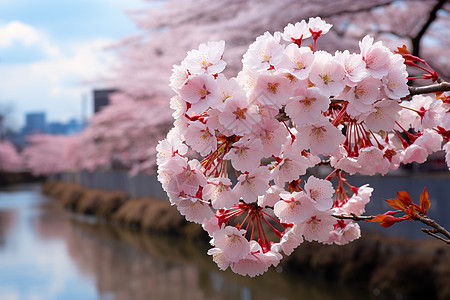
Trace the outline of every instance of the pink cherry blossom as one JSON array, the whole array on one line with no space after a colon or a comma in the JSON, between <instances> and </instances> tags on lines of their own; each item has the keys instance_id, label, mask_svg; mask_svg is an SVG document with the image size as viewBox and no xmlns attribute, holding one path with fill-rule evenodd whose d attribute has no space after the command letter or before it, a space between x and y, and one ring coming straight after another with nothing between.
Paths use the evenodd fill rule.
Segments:
<instances>
[{"instance_id":1,"label":"pink cherry blossom","mask_svg":"<svg viewBox=\"0 0 450 300\"><path fill-rule=\"evenodd\" d=\"M186 220L192 222L199 224L206 218L212 218L214 215L210 208L208 204L200 199L191 197L180 197L176 207L181 214L181 215L185 216Z\"/></svg>"},{"instance_id":2,"label":"pink cherry blossom","mask_svg":"<svg viewBox=\"0 0 450 300\"><path fill-rule=\"evenodd\" d=\"M227 100L224 107L223 112L218 114L219 121L221 125L230 130L237 135L243 135L247 133L250 133L254 124L258 123L261 119L256 106L248 103L244 97L232 97Z\"/></svg>"},{"instance_id":3,"label":"pink cherry blossom","mask_svg":"<svg viewBox=\"0 0 450 300\"><path fill-rule=\"evenodd\" d=\"M196 151L201 155L205 156L213 151L217 149L217 141L213 130L209 128L201 122L197 121L193 122L191 121L184 135L186 142L192 149Z\"/></svg>"},{"instance_id":4,"label":"pink cherry blossom","mask_svg":"<svg viewBox=\"0 0 450 300\"><path fill-rule=\"evenodd\" d=\"M291 44L286 47L285 51L285 55L282 61L279 65L279 69L284 69L291 73L298 79L303 80L307 78L312 68L315 57L313 53L309 47L299 47L295 44Z\"/></svg>"},{"instance_id":5,"label":"pink cherry blossom","mask_svg":"<svg viewBox=\"0 0 450 300\"><path fill-rule=\"evenodd\" d=\"M340 130L335 127L329 122L325 121L326 122L310 125L302 126L298 128L298 132L296 138L296 142L300 149L310 149L312 154L315 155L319 154L328 155L332 154L345 139Z\"/></svg>"},{"instance_id":6,"label":"pink cherry blossom","mask_svg":"<svg viewBox=\"0 0 450 300\"><path fill-rule=\"evenodd\" d=\"M364 121L369 129L375 132L382 130L389 131L393 129L396 121L400 120L400 113L401 107L397 101L389 100L384 99L384 100L376 102L373 106L374 110L366 116Z\"/></svg>"},{"instance_id":7,"label":"pink cherry blossom","mask_svg":"<svg viewBox=\"0 0 450 300\"><path fill-rule=\"evenodd\" d=\"M345 79L347 86L354 86L358 82L368 76L368 73L366 69L366 65L361 55L355 53L351 53L347 50L341 52L337 51L335 54L335 59L341 63L344 67Z\"/></svg>"},{"instance_id":8,"label":"pink cherry blossom","mask_svg":"<svg viewBox=\"0 0 450 300\"><path fill-rule=\"evenodd\" d=\"M294 250L305 240L300 232L299 234L298 225L294 224L283 236L280 242L273 245L272 249L275 251L279 252L283 251L286 255L291 255Z\"/></svg>"},{"instance_id":9,"label":"pink cherry blossom","mask_svg":"<svg viewBox=\"0 0 450 300\"><path fill-rule=\"evenodd\" d=\"M450 141L446 143L445 143L443 147L443 149L445 152L445 160L450 171Z\"/></svg>"},{"instance_id":10,"label":"pink cherry blossom","mask_svg":"<svg viewBox=\"0 0 450 300\"><path fill-rule=\"evenodd\" d=\"M206 73L207 74L216 74L221 72L225 69L226 63L222 59L224 51L225 43L223 40L218 42L209 42L206 44L200 44L199 49L189 51L185 59L181 64L188 70L190 74L194 74L197 75Z\"/></svg>"},{"instance_id":11,"label":"pink cherry blossom","mask_svg":"<svg viewBox=\"0 0 450 300\"><path fill-rule=\"evenodd\" d=\"M284 47L280 44L281 34L272 35L268 32L265 32L264 35L258 37L254 43L250 45L248 51L244 55L242 60L244 69L253 69L257 71L267 70L278 65L281 61L283 57L283 53Z\"/></svg>"},{"instance_id":12,"label":"pink cherry blossom","mask_svg":"<svg viewBox=\"0 0 450 300\"><path fill-rule=\"evenodd\" d=\"M314 204L304 192L295 192L291 193L280 193L281 200L276 203L274 207L274 212L277 217L279 217L282 222L291 223L300 223L308 219L315 209L314 208Z\"/></svg>"},{"instance_id":13,"label":"pink cherry blossom","mask_svg":"<svg viewBox=\"0 0 450 300\"><path fill-rule=\"evenodd\" d=\"M366 35L359 43L360 48L362 57L366 64L367 70L372 77L380 79L388 74L390 66L390 54L389 49L382 45L383 44L379 41L373 44L374 38Z\"/></svg>"},{"instance_id":14,"label":"pink cherry blossom","mask_svg":"<svg viewBox=\"0 0 450 300\"><path fill-rule=\"evenodd\" d=\"M214 209L223 208L230 208L234 205L237 205L239 200L237 196L231 189L232 184L230 179L223 177L213 178L208 180L208 182L203 189L202 194L204 200L211 200L212 205Z\"/></svg>"},{"instance_id":15,"label":"pink cherry blossom","mask_svg":"<svg viewBox=\"0 0 450 300\"><path fill-rule=\"evenodd\" d=\"M217 96L217 84L213 77L209 75L199 75L197 76L190 76L187 81L185 85L180 89L180 95L184 100L192 105L192 110L198 113L200 113L204 111L213 103Z\"/></svg>"},{"instance_id":16,"label":"pink cherry blossom","mask_svg":"<svg viewBox=\"0 0 450 300\"><path fill-rule=\"evenodd\" d=\"M328 97L333 95L337 95L344 89L345 85L344 79L345 77L345 71L343 65L334 59L332 55L326 52L322 51L318 51L314 53L315 57L310 74L310 80L316 87L320 89L321 93Z\"/></svg>"},{"instance_id":17,"label":"pink cherry blossom","mask_svg":"<svg viewBox=\"0 0 450 300\"><path fill-rule=\"evenodd\" d=\"M233 144L232 149L226 154L225 159L230 159L232 164L235 169L243 172L250 171L256 169L260 165L260 161L262 157L262 145L260 140L256 139L249 140L241 139L241 140Z\"/></svg>"},{"instance_id":18,"label":"pink cherry blossom","mask_svg":"<svg viewBox=\"0 0 450 300\"><path fill-rule=\"evenodd\" d=\"M245 233L245 230L239 230L235 227L231 226L226 226L226 227L217 231L213 233L213 238L211 244L223 251L223 253L228 261L235 262L246 257L250 251L250 244L248 240L244 237Z\"/></svg>"},{"instance_id":19,"label":"pink cherry blossom","mask_svg":"<svg viewBox=\"0 0 450 300\"><path fill-rule=\"evenodd\" d=\"M302 22L298 22L293 25L294 24L288 24L284 29L283 35L282 36L284 40L289 42L293 42L300 46L301 40L304 39L311 37L311 33L309 29L308 25L305 20L300 21Z\"/></svg>"},{"instance_id":20,"label":"pink cherry blossom","mask_svg":"<svg viewBox=\"0 0 450 300\"><path fill-rule=\"evenodd\" d=\"M336 220L330 213L321 212L317 211L317 213L312 213L302 222L298 226L299 233L301 233L306 241L315 241L323 243L327 241L330 237L333 226Z\"/></svg>"},{"instance_id":21,"label":"pink cherry blossom","mask_svg":"<svg viewBox=\"0 0 450 300\"><path fill-rule=\"evenodd\" d=\"M269 206L267 207L272 207L281 199L279 195L285 189L283 189L278 186L274 185L275 186L272 186L267 190L263 196L258 196L258 204L260 207L264 207Z\"/></svg>"},{"instance_id":22,"label":"pink cherry blossom","mask_svg":"<svg viewBox=\"0 0 450 300\"><path fill-rule=\"evenodd\" d=\"M318 88L313 87L313 88L304 89L300 89L295 92L294 96L290 98L285 107L285 110L288 116L294 121L297 126L308 125L306 124L316 123L319 121L324 119L320 113L327 110L330 102L328 97L322 95Z\"/></svg>"},{"instance_id":23,"label":"pink cherry blossom","mask_svg":"<svg viewBox=\"0 0 450 300\"><path fill-rule=\"evenodd\" d=\"M306 173L307 168L311 166L310 162L307 157L306 157L301 154L301 150L290 146L286 146L281 157L274 162L271 166L271 179L273 179L276 185L280 186L284 186L284 183L294 180L297 180L299 176Z\"/></svg>"},{"instance_id":24,"label":"pink cherry blossom","mask_svg":"<svg viewBox=\"0 0 450 300\"><path fill-rule=\"evenodd\" d=\"M231 269L236 273L241 275L253 277L262 274L267 271L270 266L277 266L282 257L279 253L271 251L263 252L261 247L256 241L252 240L250 243L250 251L246 257L236 262L231 262Z\"/></svg>"},{"instance_id":25,"label":"pink cherry blossom","mask_svg":"<svg viewBox=\"0 0 450 300\"><path fill-rule=\"evenodd\" d=\"M314 176L310 176L305 184L304 189L306 193L313 202L316 209L322 211L330 209L333 205L333 201L332 197L334 193L334 189L331 182L327 180L323 180L315 177Z\"/></svg>"},{"instance_id":26,"label":"pink cherry blossom","mask_svg":"<svg viewBox=\"0 0 450 300\"><path fill-rule=\"evenodd\" d=\"M317 39L320 35L325 34L331 29L332 25L327 23L324 21L319 17L311 18L313 17L310 17L308 22L308 26L309 30L312 34L314 39Z\"/></svg>"},{"instance_id":27,"label":"pink cherry blossom","mask_svg":"<svg viewBox=\"0 0 450 300\"><path fill-rule=\"evenodd\" d=\"M292 92L290 86L289 81L286 77L279 75L266 74L262 74L257 78L253 94L259 104L272 106L278 109L282 107L286 103L287 99L291 96Z\"/></svg>"},{"instance_id":28,"label":"pink cherry blossom","mask_svg":"<svg viewBox=\"0 0 450 300\"><path fill-rule=\"evenodd\" d=\"M342 221L338 222L335 226L335 228L330 234L330 240L327 242L332 242L338 245L343 245L347 244L352 241L359 238L361 235L361 231L359 225L354 222L349 220L344 220L346 221Z\"/></svg>"},{"instance_id":29,"label":"pink cherry blossom","mask_svg":"<svg viewBox=\"0 0 450 300\"><path fill-rule=\"evenodd\" d=\"M243 173L238 177L238 181L233 190L236 194L241 196L244 202L249 203L257 201L258 196L264 195L269 186L268 184L270 175L266 167L261 166L248 173Z\"/></svg>"}]
</instances>

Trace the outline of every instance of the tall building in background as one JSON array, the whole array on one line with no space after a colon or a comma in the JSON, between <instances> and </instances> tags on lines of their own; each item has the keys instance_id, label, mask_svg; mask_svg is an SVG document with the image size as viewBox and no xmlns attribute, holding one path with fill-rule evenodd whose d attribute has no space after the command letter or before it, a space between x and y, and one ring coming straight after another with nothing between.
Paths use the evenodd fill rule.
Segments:
<instances>
[{"instance_id":1,"label":"tall building in background","mask_svg":"<svg viewBox=\"0 0 450 300\"><path fill-rule=\"evenodd\" d=\"M26 117L26 123L22 130L22 135L26 136L29 135L39 133L46 133L47 124L46 123L46 113L44 112L33 112L31 113L27 113L25 117Z\"/></svg>"},{"instance_id":2,"label":"tall building in background","mask_svg":"<svg viewBox=\"0 0 450 300\"><path fill-rule=\"evenodd\" d=\"M94 113L97 113L103 107L109 104L109 97L112 93L117 92L117 89L103 89L99 90L94 90L93 94L94 104Z\"/></svg>"}]
</instances>

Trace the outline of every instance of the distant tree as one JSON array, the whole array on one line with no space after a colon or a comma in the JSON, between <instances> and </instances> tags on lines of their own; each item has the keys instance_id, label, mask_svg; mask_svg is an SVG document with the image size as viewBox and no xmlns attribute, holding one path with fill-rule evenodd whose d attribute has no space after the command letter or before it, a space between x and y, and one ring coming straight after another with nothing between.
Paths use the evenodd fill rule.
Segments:
<instances>
[{"instance_id":1,"label":"distant tree","mask_svg":"<svg viewBox=\"0 0 450 300\"><path fill-rule=\"evenodd\" d=\"M70 156L75 159L74 166L91 170L98 168L107 168L118 167L130 169L133 174L140 172L154 172L155 156L150 154L155 147L160 137L159 132L167 132L170 122L165 122L170 116L170 110L161 111L151 109L155 105L150 101L134 100L122 93L117 93L111 97L110 104L92 117L90 124L83 132L74 137L69 147Z\"/></svg>"},{"instance_id":2,"label":"distant tree","mask_svg":"<svg viewBox=\"0 0 450 300\"><path fill-rule=\"evenodd\" d=\"M24 162L24 166L27 170L31 171L33 175L45 175L54 174L70 170L73 168L72 160L68 159L67 153L69 142L74 138L70 136L42 134L37 134L29 137L29 144L22 152L22 157Z\"/></svg>"},{"instance_id":3,"label":"distant tree","mask_svg":"<svg viewBox=\"0 0 450 300\"><path fill-rule=\"evenodd\" d=\"M22 160L16 149L13 144L8 141L4 140L3 140L1 141L0 142L0 171L3 172L17 172L22 170Z\"/></svg>"},{"instance_id":4,"label":"distant tree","mask_svg":"<svg viewBox=\"0 0 450 300\"><path fill-rule=\"evenodd\" d=\"M404 44L415 54L420 53L439 73L444 79L449 76L447 67L450 63L449 39L450 33L450 4L443 0L413 0L409 1L377 0L358 1L346 0L293 1L243 0L212 1L206 0L170 0L161 2L155 0L149 8L134 11L130 15L142 32L125 38L110 47L117 53L117 64L111 67L111 75L101 80L118 89L110 106L103 110L79 136L78 146L82 155L77 157L75 150L71 151L77 166L90 169L120 165L137 171L154 171L155 143L164 137L172 121L169 100L173 94L168 84L173 65L179 64L189 49L197 48L200 43L222 40L226 42L224 58L228 65L225 71L225 76L235 76L241 68L241 59L248 46L259 35L267 31L282 31L286 24L317 16L334 25L332 29L320 42L320 48L329 51L348 49L356 52L359 40L368 33L378 40L382 40L393 49ZM75 149L76 142L70 148Z\"/></svg>"},{"instance_id":5,"label":"distant tree","mask_svg":"<svg viewBox=\"0 0 450 300\"><path fill-rule=\"evenodd\" d=\"M450 5L444 0L406 1L378 0L362 1L339 0L335 1L255 1L232 0L226 1L190 0L172 0L161 3L157 2L156 7L136 11L130 15L141 29L142 33L122 39L114 47L118 52L119 64L114 67L111 78L104 79L110 84L116 87L128 98L142 102L151 102L151 111L167 112L172 92L167 84L172 71L172 66L178 64L184 57L187 51L206 41L226 40L224 59L228 64L224 75L235 76L241 67L240 61L249 44L259 35L266 31L282 30L287 24L318 15L335 26L320 43L321 49L331 51L348 49L355 52L359 41L367 34L383 41L393 49L404 44L415 54L421 53L431 63L444 79L449 76L447 68L443 67L450 64L450 56L448 36L450 35ZM171 121L169 114L164 114L168 119L160 118L161 125L153 128L166 128ZM166 132L154 132L152 136L161 137ZM148 155L154 156L150 142ZM155 161L149 157L146 162Z\"/></svg>"}]
</instances>

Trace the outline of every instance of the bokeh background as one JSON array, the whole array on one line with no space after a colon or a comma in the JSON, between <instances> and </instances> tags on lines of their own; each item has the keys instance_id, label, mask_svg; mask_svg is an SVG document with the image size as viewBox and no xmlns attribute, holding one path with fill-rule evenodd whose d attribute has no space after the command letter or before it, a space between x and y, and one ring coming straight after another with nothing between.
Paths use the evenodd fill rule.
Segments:
<instances>
[{"instance_id":1,"label":"bokeh background","mask_svg":"<svg viewBox=\"0 0 450 300\"><path fill-rule=\"evenodd\" d=\"M174 94L168 86L173 65L180 64L189 50L209 41L225 40L226 76L236 76L242 67L241 58L254 39L265 32L282 31L287 24L318 16L334 25L329 33L319 39L317 47L333 53L337 50L359 51L358 43L367 33L393 50L404 45L415 55L422 57L446 80L450 80L450 2L443 0L296 0L273 1L269 0L167 0L163 1L117 0L42 0L38 1L2 0L0 4L0 167L2 184L14 181L13 172L29 173L65 183L64 187L46 186L53 196L64 198L64 206L92 215L102 202L110 210L127 199L123 194L100 196L80 190L79 186L110 191L120 189L132 197L165 198L155 178L155 147L173 124L169 100ZM450 298L450 278L448 250L422 239L418 241L375 236L342 250L304 246L295 259L259 278L254 280L219 271L206 254L207 245L189 247L181 240L130 231L67 214L58 203L40 193L40 184L6 188L0 192L0 299L335 299L414 299L428 294L445 300ZM376 179L373 184L392 197L397 185L405 186L418 195L425 184L434 186L432 197L443 198L448 194L448 170L442 155L438 153L426 166L410 165L402 170L404 177ZM114 218L114 223L126 222L137 230L136 216L149 207L148 200L138 200ZM169 230L200 239L195 228L181 230L171 228L180 221L178 214L168 214ZM441 220L445 220L446 203L433 204L430 212ZM420 228L400 225L395 234L416 238L411 232ZM387 209L382 204L374 205L373 210ZM358 178L353 184L365 183L367 178ZM419 171L428 174L415 181ZM73 204L83 196L83 205ZM389 240L392 246L384 246L383 240ZM375 194L378 199L389 196ZM17 180L32 178L25 175Z\"/></svg>"}]
</instances>

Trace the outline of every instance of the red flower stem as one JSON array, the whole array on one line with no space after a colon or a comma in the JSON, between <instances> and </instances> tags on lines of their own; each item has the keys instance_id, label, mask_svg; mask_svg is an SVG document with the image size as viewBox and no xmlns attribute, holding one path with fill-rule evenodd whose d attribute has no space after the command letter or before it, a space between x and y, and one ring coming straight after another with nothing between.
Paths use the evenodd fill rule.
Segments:
<instances>
[{"instance_id":1,"label":"red flower stem","mask_svg":"<svg viewBox=\"0 0 450 300\"><path fill-rule=\"evenodd\" d=\"M255 226L254 221L254 219L252 218L248 225L251 225L249 224L252 223L252 228L250 240L253 240L254 232L254 226L255 228L254 224ZM246 232L247 231L249 226L247 226Z\"/></svg>"},{"instance_id":2,"label":"red flower stem","mask_svg":"<svg viewBox=\"0 0 450 300\"><path fill-rule=\"evenodd\" d=\"M401 137L398 131L396 130L394 130L394 131L399 139L401 140L402 144L402 146L406 149L408 146L409 148L409 145L407 141Z\"/></svg>"},{"instance_id":3,"label":"red flower stem","mask_svg":"<svg viewBox=\"0 0 450 300\"><path fill-rule=\"evenodd\" d=\"M373 137L375 140L377 144L380 149L383 149L383 147L377 139L373 132L370 130L369 131L369 132Z\"/></svg>"},{"instance_id":4,"label":"red flower stem","mask_svg":"<svg viewBox=\"0 0 450 300\"><path fill-rule=\"evenodd\" d=\"M257 222L258 229L259 228L261 229L259 230L258 230L259 238L263 239L262 238L262 237L264 238L263 240L265 248L266 247L269 245L269 242L265 234L265 232L262 225L260 218L256 218ZM260 230L262 232L262 236L260 232ZM271 249L266 249L269 250Z\"/></svg>"},{"instance_id":5,"label":"red flower stem","mask_svg":"<svg viewBox=\"0 0 450 300\"><path fill-rule=\"evenodd\" d=\"M334 120L333 119L332 125L335 126L341 121L345 114L346 110L346 109L348 102L345 102L343 106Z\"/></svg>"},{"instance_id":6,"label":"red flower stem","mask_svg":"<svg viewBox=\"0 0 450 300\"><path fill-rule=\"evenodd\" d=\"M340 169L335 169L323 180L330 180L334 177L335 173Z\"/></svg>"},{"instance_id":7,"label":"red flower stem","mask_svg":"<svg viewBox=\"0 0 450 300\"><path fill-rule=\"evenodd\" d=\"M282 237L282 233L278 230L273 227L268 220L267 221L263 215L261 215L261 218L269 225L276 235L280 238Z\"/></svg>"},{"instance_id":8,"label":"red flower stem","mask_svg":"<svg viewBox=\"0 0 450 300\"><path fill-rule=\"evenodd\" d=\"M282 121L289 133L291 138L292 142L293 143L295 139L295 135L291 132L289 128L285 122L286 121Z\"/></svg>"},{"instance_id":9,"label":"red flower stem","mask_svg":"<svg viewBox=\"0 0 450 300\"><path fill-rule=\"evenodd\" d=\"M249 210L246 217L244 219L239 227L239 230L241 230L243 223L244 225L247 219L250 215L250 212L252 211Z\"/></svg>"},{"instance_id":10,"label":"red flower stem","mask_svg":"<svg viewBox=\"0 0 450 300\"><path fill-rule=\"evenodd\" d=\"M223 158L225 154L223 152L220 158L220 154L217 158L217 162L215 166L212 170L209 175L210 175L215 171L216 171L218 167L221 163L223 160Z\"/></svg>"},{"instance_id":11,"label":"red flower stem","mask_svg":"<svg viewBox=\"0 0 450 300\"><path fill-rule=\"evenodd\" d=\"M428 73L432 75L433 75L433 71L427 70L427 69L423 67L416 64L415 65L414 63L415 67L419 68ZM426 63L425 64L429 67ZM429 68L432 70L431 67Z\"/></svg>"},{"instance_id":12,"label":"red flower stem","mask_svg":"<svg viewBox=\"0 0 450 300\"><path fill-rule=\"evenodd\" d=\"M280 221L269 214L263 211L261 211L261 213L266 215L267 216L271 218L280 224L282 223Z\"/></svg>"}]
</instances>

